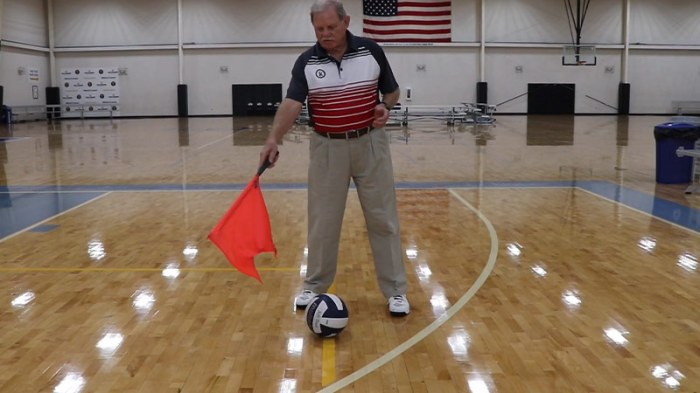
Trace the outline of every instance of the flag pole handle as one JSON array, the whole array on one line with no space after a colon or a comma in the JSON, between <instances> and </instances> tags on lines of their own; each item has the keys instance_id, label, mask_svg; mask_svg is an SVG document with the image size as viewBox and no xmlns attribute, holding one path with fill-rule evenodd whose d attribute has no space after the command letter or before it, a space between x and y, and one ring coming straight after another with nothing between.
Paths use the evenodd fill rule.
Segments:
<instances>
[{"instance_id":1,"label":"flag pole handle","mask_svg":"<svg viewBox=\"0 0 700 393\"><path fill-rule=\"evenodd\" d=\"M257 172L257 176L261 176L262 174L272 163L269 159L269 156L265 161L259 168ZM279 155L279 151L278 151L275 156L276 157L280 156Z\"/></svg>"}]
</instances>

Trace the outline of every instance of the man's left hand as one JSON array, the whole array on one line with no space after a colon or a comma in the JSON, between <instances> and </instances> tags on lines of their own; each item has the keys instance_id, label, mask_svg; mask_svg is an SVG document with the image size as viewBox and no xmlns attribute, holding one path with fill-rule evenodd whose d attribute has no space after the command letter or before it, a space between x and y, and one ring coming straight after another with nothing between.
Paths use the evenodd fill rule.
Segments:
<instances>
[{"instance_id":1,"label":"man's left hand","mask_svg":"<svg viewBox=\"0 0 700 393\"><path fill-rule=\"evenodd\" d=\"M386 124L389 118L390 110L382 103L375 105L374 112L374 120L372 124L373 128L383 128Z\"/></svg>"}]
</instances>

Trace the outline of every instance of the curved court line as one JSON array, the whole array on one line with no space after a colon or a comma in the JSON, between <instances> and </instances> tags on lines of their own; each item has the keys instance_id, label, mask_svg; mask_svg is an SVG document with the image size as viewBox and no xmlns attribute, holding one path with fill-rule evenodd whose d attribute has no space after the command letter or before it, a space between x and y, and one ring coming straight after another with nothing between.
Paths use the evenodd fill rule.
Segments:
<instances>
[{"instance_id":1,"label":"curved court line","mask_svg":"<svg viewBox=\"0 0 700 393\"><path fill-rule=\"evenodd\" d=\"M495 266L498 250L498 236L493 226L487 217L460 196L452 189L447 189L451 194L464 205L476 214L485 225L489 233L491 240L490 254L487 262L479 277L464 295L450 308L443 314L422 330L392 350L349 375L320 390L319 393L334 392L347 386L353 383L394 359L421 341L440 327L465 306L481 287L490 275Z\"/></svg>"}]
</instances>

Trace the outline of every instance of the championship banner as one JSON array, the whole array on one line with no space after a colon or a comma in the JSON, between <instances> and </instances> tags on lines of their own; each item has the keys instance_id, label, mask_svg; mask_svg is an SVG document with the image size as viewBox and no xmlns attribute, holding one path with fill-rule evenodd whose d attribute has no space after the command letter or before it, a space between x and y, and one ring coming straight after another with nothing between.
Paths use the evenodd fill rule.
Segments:
<instances>
[{"instance_id":1,"label":"championship banner","mask_svg":"<svg viewBox=\"0 0 700 393\"><path fill-rule=\"evenodd\" d=\"M119 71L117 67L93 67L89 68L67 68L61 69L60 76L61 98L61 116L66 118L75 117L97 117L118 116L120 108L119 79Z\"/></svg>"}]
</instances>

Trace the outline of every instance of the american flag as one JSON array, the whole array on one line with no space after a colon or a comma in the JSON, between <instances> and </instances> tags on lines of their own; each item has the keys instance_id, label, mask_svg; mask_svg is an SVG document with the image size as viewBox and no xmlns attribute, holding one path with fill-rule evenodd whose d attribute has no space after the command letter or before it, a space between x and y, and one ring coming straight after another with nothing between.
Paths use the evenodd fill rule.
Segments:
<instances>
[{"instance_id":1,"label":"american flag","mask_svg":"<svg viewBox=\"0 0 700 393\"><path fill-rule=\"evenodd\" d=\"M431 0L414 0L410 1L398 0L363 0L363 32L364 36L379 42L451 42L451 1Z\"/></svg>"}]
</instances>

